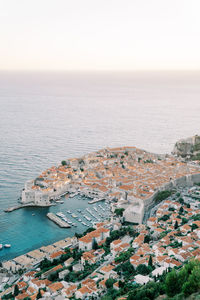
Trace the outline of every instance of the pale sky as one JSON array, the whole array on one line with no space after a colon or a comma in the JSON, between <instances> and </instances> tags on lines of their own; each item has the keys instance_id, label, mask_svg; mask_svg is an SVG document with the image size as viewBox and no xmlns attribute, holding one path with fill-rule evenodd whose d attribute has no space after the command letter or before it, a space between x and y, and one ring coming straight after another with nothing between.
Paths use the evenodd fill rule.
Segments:
<instances>
[{"instance_id":1,"label":"pale sky","mask_svg":"<svg viewBox=\"0 0 200 300\"><path fill-rule=\"evenodd\" d=\"M0 70L132 70L189 69L200 69L200 0L69 0L0 0Z\"/></svg>"}]
</instances>

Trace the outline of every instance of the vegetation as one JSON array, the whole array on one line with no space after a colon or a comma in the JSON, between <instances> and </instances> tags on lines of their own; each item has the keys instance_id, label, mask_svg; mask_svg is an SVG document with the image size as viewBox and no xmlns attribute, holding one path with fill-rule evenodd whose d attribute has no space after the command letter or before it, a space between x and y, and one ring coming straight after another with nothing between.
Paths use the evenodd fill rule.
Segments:
<instances>
[{"instance_id":1,"label":"vegetation","mask_svg":"<svg viewBox=\"0 0 200 300\"><path fill-rule=\"evenodd\" d=\"M114 211L117 216L123 216L124 208L116 208L118 209L114 209L116 210Z\"/></svg>"},{"instance_id":2,"label":"vegetation","mask_svg":"<svg viewBox=\"0 0 200 300\"><path fill-rule=\"evenodd\" d=\"M14 290L14 296L17 296L19 293L19 289L18 285L15 285Z\"/></svg>"},{"instance_id":3,"label":"vegetation","mask_svg":"<svg viewBox=\"0 0 200 300\"><path fill-rule=\"evenodd\" d=\"M159 203L160 202L164 200L170 196L171 196L173 192L168 190L164 191L162 191L158 192L157 196L155 198L155 202Z\"/></svg>"},{"instance_id":4,"label":"vegetation","mask_svg":"<svg viewBox=\"0 0 200 300\"><path fill-rule=\"evenodd\" d=\"M62 161L61 162L62 166L68 165L67 164L65 160L64 160Z\"/></svg>"},{"instance_id":5,"label":"vegetation","mask_svg":"<svg viewBox=\"0 0 200 300\"><path fill-rule=\"evenodd\" d=\"M65 276L64 280L68 282L73 282L80 281L87 277L89 275L99 266L100 262L96 262L98 263L90 265L87 263L85 264L84 269L85 270L76 272L72 271L68 274Z\"/></svg>"},{"instance_id":6,"label":"vegetation","mask_svg":"<svg viewBox=\"0 0 200 300\"><path fill-rule=\"evenodd\" d=\"M129 248L126 252L121 252L118 257L115 258L115 262L117 263L121 263L126 261L133 255L134 251L134 250L133 248Z\"/></svg>"}]
</instances>

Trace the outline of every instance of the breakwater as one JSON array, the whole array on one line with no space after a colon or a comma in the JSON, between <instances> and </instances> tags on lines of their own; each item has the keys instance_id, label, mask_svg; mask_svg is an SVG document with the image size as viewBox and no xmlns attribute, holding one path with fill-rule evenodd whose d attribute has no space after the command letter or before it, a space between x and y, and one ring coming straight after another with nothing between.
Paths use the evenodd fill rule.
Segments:
<instances>
[{"instance_id":1,"label":"breakwater","mask_svg":"<svg viewBox=\"0 0 200 300\"><path fill-rule=\"evenodd\" d=\"M48 218L60 227L63 228L70 228L71 226L66 222L62 220L54 214L52 213L48 213L47 216Z\"/></svg>"}]
</instances>

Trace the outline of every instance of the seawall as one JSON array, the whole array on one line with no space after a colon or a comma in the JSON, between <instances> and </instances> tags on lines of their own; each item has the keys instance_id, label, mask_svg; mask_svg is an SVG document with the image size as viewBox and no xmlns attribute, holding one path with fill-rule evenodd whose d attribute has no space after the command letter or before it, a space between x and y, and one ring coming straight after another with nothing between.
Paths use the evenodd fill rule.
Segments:
<instances>
[{"instance_id":1,"label":"seawall","mask_svg":"<svg viewBox=\"0 0 200 300\"><path fill-rule=\"evenodd\" d=\"M144 213L145 213L154 206L155 199L159 192L162 191L167 190L171 190L174 188L178 187L182 187L186 186L189 187L194 185L200 183L200 173L196 173L198 174L195 174L183 176L174 180L172 180L169 182L160 187L152 196L144 200Z\"/></svg>"}]
</instances>

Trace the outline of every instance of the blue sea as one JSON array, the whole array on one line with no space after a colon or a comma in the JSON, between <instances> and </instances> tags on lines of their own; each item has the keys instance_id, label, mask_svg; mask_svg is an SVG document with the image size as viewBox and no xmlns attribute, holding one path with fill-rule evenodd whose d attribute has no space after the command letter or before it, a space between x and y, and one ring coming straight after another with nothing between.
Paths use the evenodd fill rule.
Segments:
<instances>
[{"instance_id":1,"label":"blue sea","mask_svg":"<svg viewBox=\"0 0 200 300\"><path fill-rule=\"evenodd\" d=\"M40 208L29 208L16 211L8 214L4 213L5 208L16 205L25 181L34 178L45 169L60 162L61 160L72 157L79 157L89 152L103 148L127 145L134 146L158 153L170 153L177 139L200 133L199 115L200 111L200 72L132 72L123 73L101 72L97 73L71 72L52 73L42 72L0 72L0 244L11 243L12 248L0 250L0 260L5 260L72 235L76 232L81 232L86 229L83 225L69 229L61 229L46 218L46 212L51 211L55 212L88 208L88 199L77 197L66 199L64 203L48 209Z\"/></svg>"}]
</instances>

